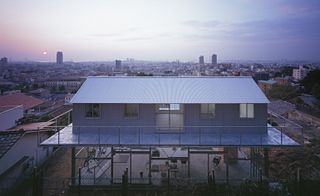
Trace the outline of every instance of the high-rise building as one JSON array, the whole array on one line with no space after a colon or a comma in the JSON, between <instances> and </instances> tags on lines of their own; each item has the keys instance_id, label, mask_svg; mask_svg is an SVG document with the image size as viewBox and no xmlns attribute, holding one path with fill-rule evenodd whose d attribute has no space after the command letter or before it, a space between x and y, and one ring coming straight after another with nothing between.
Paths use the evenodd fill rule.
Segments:
<instances>
[{"instance_id":1,"label":"high-rise building","mask_svg":"<svg viewBox=\"0 0 320 196\"><path fill-rule=\"evenodd\" d=\"M294 80L298 81L304 79L304 77L306 77L310 70L309 69L304 67L305 66L300 65L299 68L295 69L293 69L293 73L292 75Z\"/></svg>"},{"instance_id":2,"label":"high-rise building","mask_svg":"<svg viewBox=\"0 0 320 196\"><path fill-rule=\"evenodd\" d=\"M117 71L121 71L122 67L121 66L121 60L115 60L115 70Z\"/></svg>"},{"instance_id":3,"label":"high-rise building","mask_svg":"<svg viewBox=\"0 0 320 196\"><path fill-rule=\"evenodd\" d=\"M212 56L212 65L217 65L217 56L218 55L214 54Z\"/></svg>"},{"instance_id":4,"label":"high-rise building","mask_svg":"<svg viewBox=\"0 0 320 196\"><path fill-rule=\"evenodd\" d=\"M204 56L200 56L199 59L199 64L204 64Z\"/></svg>"},{"instance_id":5,"label":"high-rise building","mask_svg":"<svg viewBox=\"0 0 320 196\"><path fill-rule=\"evenodd\" d=\"M63 53L60 51L58 51L56 55L56 63L59 64L63 64Z\"/></svg>"},{"instance_id":6,"label":"high-rise building","mask_svg":"<svg viewBox=\"0 0 320 196\"><path fill-rule=\"evenodd\" d=\"M8 63L8 58L7 57L3 57L2 59L1 57L0 64L1 65L7 65Z\"/></svg>"}]
</instances>

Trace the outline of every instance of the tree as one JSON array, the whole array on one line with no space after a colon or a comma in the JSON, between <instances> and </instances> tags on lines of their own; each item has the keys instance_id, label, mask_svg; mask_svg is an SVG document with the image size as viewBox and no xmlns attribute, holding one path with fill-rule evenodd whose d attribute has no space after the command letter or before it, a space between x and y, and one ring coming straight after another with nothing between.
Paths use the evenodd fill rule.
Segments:
<instances>
[{"instance_id":1,"label":"tree","mask_svg":"<svg viewBox=\"0 0 320 196\"><path fill-rule=\"evenodd\" d=\"M288 85L276 85L271 89L270 89L267 93L268 98L273 99L278 99L287 100L287 101L292 99L299 95L298 89L292 86Z\"/></svg>"},{"instance_id":2,"label":"tree","mask_svg":"<svg viewBox=\"0 0 320 196\"><path fill-rule=\"evenodd\" d=\"M311 94L319 100L320 100L320 83L317 83L313 85L311 92Z\"/></svg>"},{"instance_id":3,"label":"tree","mask_svg":"<svg viewBox=\"0 0 320 196\"><path fill-rule=\"evenodd\" d=\"M309 73L303 80L301 80L300 84L304 87L307 93L313 93L311 92L315 84L316 86L316 84L320 85L320 70L314 70L310 72Z\"/></svg>"},{"instance_id":4,"label":"tree","mask_svg":"<svg viewBox=\"0 0 320 196\"><path fill-rule=\"evenodd\" d=\"M63 85L59 86L59 90L60 92L64 92L65 91L65 87L66 86Z\"/></svg>"},{"instance_id":5,"label":"tree","mask_svg":"<svg viewBox=\"0 0 320 196\"><path fill-rule=\"evenodd\" d=\"M55 86L54 86L52 87L51 87L50 91L51 93L55 93L57 90Z\"/></svg>"}]
</instances>

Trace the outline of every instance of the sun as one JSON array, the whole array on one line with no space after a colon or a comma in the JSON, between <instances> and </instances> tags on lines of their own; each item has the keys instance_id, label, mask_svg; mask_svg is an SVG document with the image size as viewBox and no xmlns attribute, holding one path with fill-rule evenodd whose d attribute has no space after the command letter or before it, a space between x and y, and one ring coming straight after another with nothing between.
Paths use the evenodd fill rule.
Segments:
<instances>
[{"instance_id":1,"label":"sun","mask_svg":"<svg viewBox=\"0 0 320 196\"><path fill-rule=\"evenodd\" d=\"M47 55L47 51L43 51L42 53L43 55Z\"/></svg>"}]
</instances>

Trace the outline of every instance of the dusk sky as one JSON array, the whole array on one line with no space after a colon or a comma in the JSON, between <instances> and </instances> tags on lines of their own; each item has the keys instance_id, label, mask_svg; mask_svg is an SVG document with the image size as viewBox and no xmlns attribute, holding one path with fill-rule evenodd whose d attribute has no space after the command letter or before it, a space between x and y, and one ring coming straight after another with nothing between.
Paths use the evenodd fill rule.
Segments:
<instances>
[{"instance_id":1,"label":"dusk sky","mask_svg":"<svg viewBox=\"0 0 320 196\"><path fill-rule=\"evenodd\" d=\"M281 59L296 60L320 60L320 0L229 0L225 1L211 0L51 0L0 0L0 57L6 56L11 60L22 60L53 61L57 51L64 51L64 60L83 61L99 61L132 58L144 60L167 60L196 61L199 55L204 55L207 62L213 53L217 54L219 60L277 60Z\"/></svg>"}]
</instances>

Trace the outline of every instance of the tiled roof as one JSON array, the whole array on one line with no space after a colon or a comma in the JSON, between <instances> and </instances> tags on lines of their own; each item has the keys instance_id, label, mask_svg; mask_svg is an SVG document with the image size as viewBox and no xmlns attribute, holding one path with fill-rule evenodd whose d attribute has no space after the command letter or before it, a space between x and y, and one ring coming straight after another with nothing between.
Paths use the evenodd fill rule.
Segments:
<instances>
[{"instance_id":1,"label":"tiled roof","mask_svg":"<svg viewBox=\"0 0 320 196\"><path fill-rule=\"evenodd\" d=\"M268 105L268 110L270 110L272 112L276 113L280 115L283 115L296 109L295 105L290 103L286 101L281 100L277 100L275 101L271 101Z\"/></svg>"},{"instance_id":2,"label":"tiled roof","mask_svg":"<svg viewBox=\"0 0 320 196\"><path fill-rule=\"evenodd\" d=\"M0 159L9 151L14 144L22 137L25 132L23 131L1 131L0 134Z\"/></svg>"},{"instance_id":3,"label":"tiled roof","mask_svg":"<svg viewBox=\"0 0 320 196\"><path fill-rule=\"evenodd\" d=\"M25 95L21 93L17 93L17 94L8 95L0 96L0 106L24 105L23 106L25 111L26 110L32 108L41 104L45 102L40 99L34 98L35 97Z\"/></svg>"},{"instance_id":4,"label":"tiled roof","mask_svg":"<svg viewBox=\"0 0 320 196\"><path fill-rule=\"evenodd\" d=\"M200 103L268 103L269 101L251 77L88 77L71 101L71 103L147 103L187 103L185 104Z\"/></svg>"}]
</instances>

